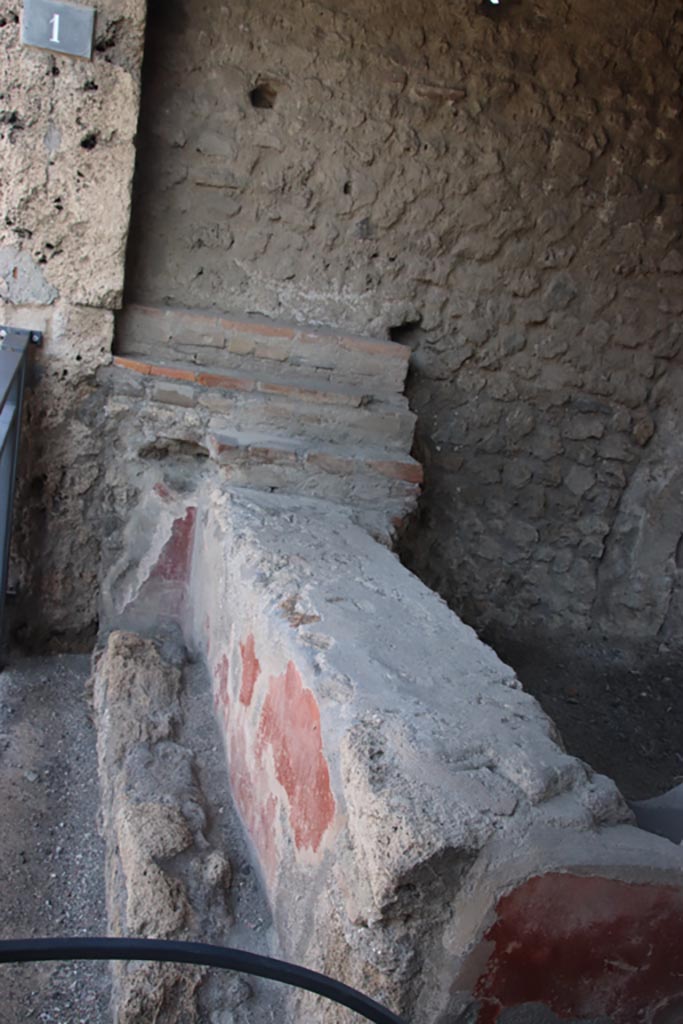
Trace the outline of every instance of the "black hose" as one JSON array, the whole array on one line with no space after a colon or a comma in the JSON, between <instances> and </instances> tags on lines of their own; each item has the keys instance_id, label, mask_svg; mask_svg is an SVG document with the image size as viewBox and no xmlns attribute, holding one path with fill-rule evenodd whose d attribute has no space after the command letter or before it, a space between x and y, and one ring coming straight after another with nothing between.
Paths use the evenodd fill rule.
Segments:
<instances>
[{"instance_id":1,"label":"black hose","mask_svg":"<svg viewBox=\"0 0 683 1024\"><path fill-rule=\"evenodd\" d=\"M376 1024L404 1024L403 1020L386 1008L353 988L319 973L287 962L236 949L192 942L122 938L94 937L90 938L57 938L0 940L0 963L64 960L133 960L186 963L232 970L270 979L313 992L347 1007Z\"/></svg>"}]
</instances>

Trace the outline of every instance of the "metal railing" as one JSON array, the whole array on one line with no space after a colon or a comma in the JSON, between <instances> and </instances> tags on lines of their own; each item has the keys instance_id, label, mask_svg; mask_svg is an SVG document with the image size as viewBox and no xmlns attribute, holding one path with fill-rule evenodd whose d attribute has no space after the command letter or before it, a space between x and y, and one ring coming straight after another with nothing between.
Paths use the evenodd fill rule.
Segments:
<instances>
[{"instance_id":1,"label":"metal railing","mask_svg":"<svg viewBox=\"0 0 683 1024\"><path fill-rule=\"evenodd\" d=\"M375 1024L406 1024L403 1020L391 1011L362 993L342 983L317 972L283 961L240 950L201 943L176 941L121 938L93 937L89 938L61 938L21 939L0 941L0 963L12 963L61 960L127 960L184 963L242 972L283 983L318 994L348 1008Z\"/></svg>"},{"instance_id":2,"label":"metal railing","mask_svg":"<svg viewBox=\"0 0 683 1024\"><path fill-rule=\"evenodd\" d=\"M12 524L12 517L21 426L23 398L26 375L27 355L30 344L41 344L42 332L0 326L0 648L4 647L5 633L5 623L4 616L9 564Z\"/></svg>"}]
</instances>

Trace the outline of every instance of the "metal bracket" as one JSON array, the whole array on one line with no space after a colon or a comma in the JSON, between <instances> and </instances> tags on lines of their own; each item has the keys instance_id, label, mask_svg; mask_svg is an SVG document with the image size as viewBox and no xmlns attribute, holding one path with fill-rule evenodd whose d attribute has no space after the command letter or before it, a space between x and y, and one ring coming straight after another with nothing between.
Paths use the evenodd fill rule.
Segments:
<instances>
[{"instance_id":1,"label":"metal bracket","mask_svg":"<svg viewBox=\"0 0 683 1024\"><path fill-rule=\"evenodd\" d=\"M43 332L30 330L2 325L0 325L0 349L15 351L23 351L27 344L30 343L40 346L43 340Z\"/></svg>"}]
</instances>

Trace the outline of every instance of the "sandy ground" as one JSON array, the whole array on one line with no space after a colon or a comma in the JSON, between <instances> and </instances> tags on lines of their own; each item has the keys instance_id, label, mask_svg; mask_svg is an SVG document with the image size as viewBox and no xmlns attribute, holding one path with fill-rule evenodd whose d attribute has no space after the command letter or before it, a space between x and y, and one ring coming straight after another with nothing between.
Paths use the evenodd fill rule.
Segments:
<instances>
[{"instance_id":1,"label":"sandy ground","mask_svg":"<svg viewBox=\"0 0 683 1024\"><path fill-rule=\"evenodd\" d=\"M178 741L193 751L199 784L206 800L207 836L213 846L223 851L230 860L233 878L230 893L231 926L228 934L206 934L201 939L268 956L279 956L278 942L269 907L258 877L242 826L230 795L225 754L214 713L209 678L202 663L187 663L184 670ZM211 971L201 990L202 1024L285 1024L291 1018L286 1001L291 991L285 986L244 974L231 975L218 971ZM214 999L225 1008L216 1012L211 1009Z\"/></svg>"},{"instance_id":2,"label":"sandy ground","mask_svg":"<svg viewBox=\"0 0 683 1024\"><path fill-rule=\"evenodd\" d=\"M106 934L104 895L103 844L97 832L98 792L94 730L91 722L85 684L89 674L89 657L80 655L12 659L0 678L0 938ZM16 1024L26 1021L48 1024L103 1024L108 1021L109 973L106 963L68 963L0 965L0 1024Z\"/></svg>"}]
</instances>

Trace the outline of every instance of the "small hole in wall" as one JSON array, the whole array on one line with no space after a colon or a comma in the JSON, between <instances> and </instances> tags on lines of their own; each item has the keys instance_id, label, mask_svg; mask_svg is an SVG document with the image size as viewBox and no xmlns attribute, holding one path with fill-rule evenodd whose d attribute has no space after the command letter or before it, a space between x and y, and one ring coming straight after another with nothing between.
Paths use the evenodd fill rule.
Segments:
<instances>
[{"instance_id":1,"label":"small hole in wall","mask_svg":"<svg viewBox=\"0 0 683 1024\"><path fill-rule=\"evenodd\" d=\"M35 477L31 480L29 487L31 496L38 499L43 493L47 478L46 474L42 474Z\"/></svg>"},{"instance_id":2,"label":"small hole in wall","mask_svg":"<svg viewBox=\"0 0 683 1024\"><path fill-rule=\"evenodd\" d=\"M399 325L389 327L388 332L390 340L400 344L411 346L418 340L421 324L421 318L405 321Z\"/></svg>"},{"instance_id":3,"label":"small hole in wall","mask_svg":"<svg viewBox=\"0 0 683 1024\"><path fill-rule=\"evenodd\" d=\"M80 144L81 148L88 150L92 150L96 147L98 139L96 132L90 132L82 138Z\"/></svg>"},{"instance_id":4,"label":"small hole in wall","mask_svg":"<svg viewBox=\"0 0 683 1024\"><path fill-rule=\"evenodd\" d=\"M249 92L249 97L252 107L259 109L273 109L277 96L277 90L272 82L261 82Z\"/></svg>"},{"instance_id":5,"label":"small hole in wall","mask_svg":"<svg viewBox=\"0 0 683 1024\"><path fill-rule=\"evenodd\" d=\"M351 190L351 183L347 181L347 182L344 183L343 188L343 194L347 195L350 194Z\"/></svg>"}]
</instances>

